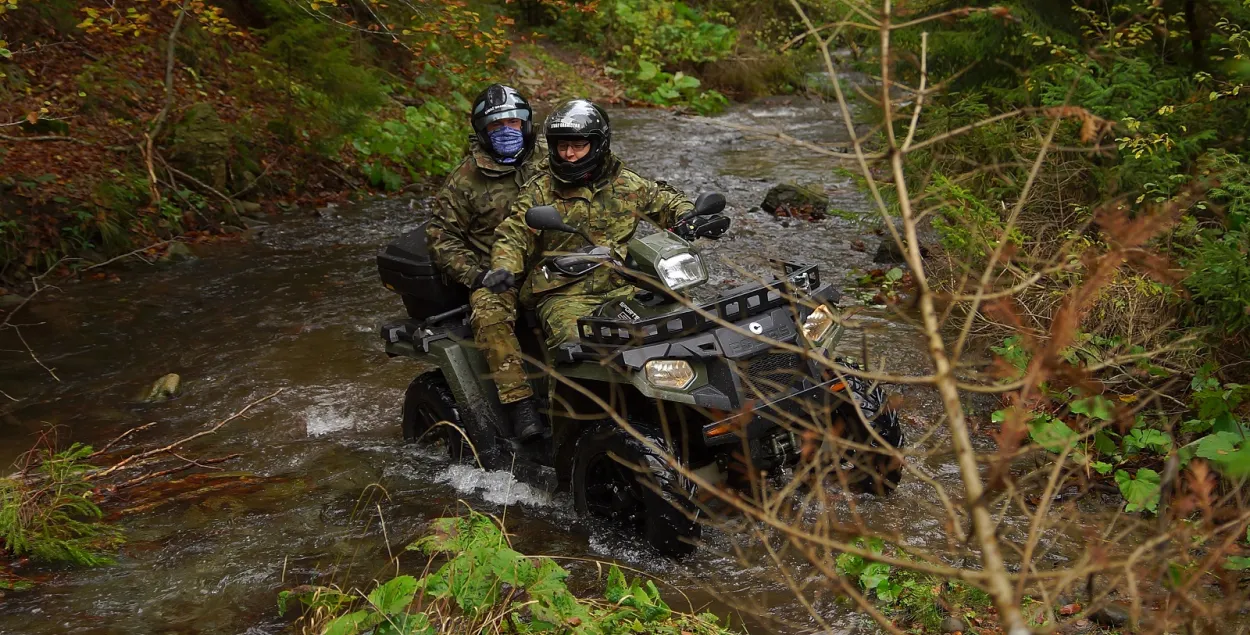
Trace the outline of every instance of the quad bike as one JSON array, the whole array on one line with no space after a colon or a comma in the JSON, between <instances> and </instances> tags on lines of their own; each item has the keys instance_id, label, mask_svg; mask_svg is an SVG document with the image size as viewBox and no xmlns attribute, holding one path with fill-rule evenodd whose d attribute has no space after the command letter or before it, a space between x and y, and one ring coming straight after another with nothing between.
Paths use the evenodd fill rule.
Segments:
<instances>
[{"instance_id":1,"label":"quad bike","mask_svg":"<svg viewBox=\"0 0 1250 635\"><path fill-rule=\"evenodd\" d=\"M640 290L632 300L609 303L578 321L579 340L549 352L531 311L520 316L516 333L529 360L531 383L552 431L549 438L521 446L507 437L508 423L482 354L474 346L468 320L467 289L445 283L428 258L423 225L386 247L377 260L384 285L402 295L409 317L382 325L381 333L388 355L426 358L439 368L414 378L403 403L403 436L407 441L445 439L452 460L474 460L484 468L512 470L524 482L550 490L569 488L579 513L601 517L639 534L661 552L678 556L691 551L700 533L698 494L694 482L670 466L666 453L707 483L735 486L748 474L777 473L799 461L803 427L821 423L862 446L879 447L876 437L898 448L904 440L896 413L886 404L882 388L850 377L836 378L818 360L829 355L843 331L832 313L839 294L820 282L817 267L783 263L784 275L766 284L749 284L719 294L713 302L695 303L688 293L708 280L705 265L691 244L667 230L630 240L626 256L592 243L575 253L547 255L536 275L577 277L607 265ZM848 461L845 476L857 487L888 494L898 483L902 470L883 453ZM565 224L555 207L529 209L525 221L534 230L581 233ZM721 194L704 194L696 201L695 214L715 214L725 207ZM642 443L616 422L621 418L651 443ZM879 434L868 433L866 420Z\"/></svg>"}]
</instances>

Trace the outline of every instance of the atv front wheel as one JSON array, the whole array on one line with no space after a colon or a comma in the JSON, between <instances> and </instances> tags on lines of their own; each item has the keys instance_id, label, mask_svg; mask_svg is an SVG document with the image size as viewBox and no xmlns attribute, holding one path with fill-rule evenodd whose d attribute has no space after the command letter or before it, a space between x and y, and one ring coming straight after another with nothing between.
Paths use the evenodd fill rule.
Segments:
<instances>
[{"instance_id":1,"label":"atv front wheel","mask_svg":"<svg viewBox=\"0 0 1250 635\"><path fill-rule=\"evenodd\" d=\"M845 462L852 466L847 475L847 483L850 489L857 492L888 496L899 486L904 468L895 457L882 451L866 453L850 451ZM885 443L896 448L901 448L905 442L904 433L896 410L889 405L887 397L882 387L860 377L849 375L844 378L851 392L857 399L860 409L871 425ZM877 448L881 447L880 443L868 432L854 406L847 404L839 409L843 430L852 431L849 437L857 442ZM856 368L863 368L854 362L839 358L840 363Z\"/></svg>"},{"instance_id":2,"label":"atv front wheel","mask_svg":"<svg viewBox=\"0 0 1250 635\"><path fill-rule=\"evenodd\" d=\"M484 455L495 439L477 433L462 421L454 395L440 371L431 371L416 377L410 384L406 392L403 409L403 434L406 442L445 440L453 463L474 459L474 446L482 461L486 460Z\"/></svg>"},{"instance_id":3,"label":"atv front wheel","mask_svg":"<svg viewBox=\"0 0 1250 635\"><path fill-rule=\"evenodd\" d=\"M702 528L693 517L695 509L690 501L694 488L693 484L669 467L666 461L623 430L613 424L587 430L578 440L575 447L572 483L575 506L578 512L602 518L628 532L640 532L652 546L665 555L679 557L692 553ZM660 447L667 445L657 431L639 429Z\"/></svg>"}]
</instances>

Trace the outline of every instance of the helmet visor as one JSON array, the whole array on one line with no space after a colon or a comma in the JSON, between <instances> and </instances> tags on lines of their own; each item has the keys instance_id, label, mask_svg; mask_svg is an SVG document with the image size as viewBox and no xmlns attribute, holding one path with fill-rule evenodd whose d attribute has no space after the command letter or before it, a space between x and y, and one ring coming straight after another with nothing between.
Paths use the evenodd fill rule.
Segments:
<instances>
[{"instance_id":1,"label":"helmet visor","mask_svg":"<svg viewBox=\"0 0 1250 635\"><path fill-rule=\"evenodd\" d=\"M480 116L474 118L476 127L484 128L491 123L505 119L519 119L523 121L530 121L530 111L522 109L511 109Z\"/></svg>"}]
</instances>

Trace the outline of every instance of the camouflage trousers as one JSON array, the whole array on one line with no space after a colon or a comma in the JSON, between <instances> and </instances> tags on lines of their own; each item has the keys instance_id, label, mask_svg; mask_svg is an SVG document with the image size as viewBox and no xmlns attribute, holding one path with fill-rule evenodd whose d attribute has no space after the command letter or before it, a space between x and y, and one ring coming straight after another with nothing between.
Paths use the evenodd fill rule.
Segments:
<instances>
[{"instance_id":1,"label":"camouflage trousers","mask_svg":"<svg viewBox=\"0 0 1250 635\"><path fill-rule=\"evenodd\" d=\"M502 294L496 294L484 288L473 291L469 299L472 311L470 320L476 345L485 357L501 403L514 403L533 396L533 391L527 379L520 345L515 333L516 311L516 291L508 291Z\"/></svg>"},{"instance_id":2,"label":"camouflage trousers","mask_svg":"<svg viewBox=\"0 0 1250 635\"><path fill-rule=\"evenodd\" d=\"M542 298L537 305L537 312L546 336L546 344L549 350L553 350L565 342L578 339L577 322L578 318L591 315L602 305L608 302L627 300L638 290L631 286L624 286L605 293L595 294L553 294Z\"/></svg>"},{"instance_id":3,"label":"camouflage trousers","mask_svg":"<svg viewBox=\"0 0 1250 635\"><path fill-rule=\"evenodd\" d=\"M497 295L483 288L472 292L470 301L472 309L471 321L476 345L483 353L498 391L501 404L513 403L532 396L533 392L527 378L520 345L515 333L516 313L516 294L513 290ZM590 315L606 302L627 300L638 290L630 285L602 294L552 294L540 299L536 311L546 336L545 343L550 351L564 343L578 338L577 323L578 318Z\"/></svg>"}]
</instances>

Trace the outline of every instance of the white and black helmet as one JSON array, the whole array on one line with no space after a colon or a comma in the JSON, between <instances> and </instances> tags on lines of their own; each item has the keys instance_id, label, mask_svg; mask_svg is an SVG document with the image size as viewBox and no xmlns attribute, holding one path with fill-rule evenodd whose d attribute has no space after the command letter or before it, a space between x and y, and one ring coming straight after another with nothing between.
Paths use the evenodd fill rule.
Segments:
<instances>
[{"instance_id":1,"label":"white and black helmet","mask_svg":"<svg viewBox=\"0 0 1250 635\"><path fill-rule=\"evenodd\" d=\"M599 178L610 153L610 129L608 115L601 107L587 100L578 99L565 102L556 107L546 120L545 131L552 174L562 181L576 183ZM557 148L560 140L589 140L590 150L586 156L575 162L569 162L560 157Z\"/></svg>"},{"instance_id":2,"label":"white and black helmet","mask_svg":"<svg viewBox=\"0 0 1250 635\"><path fill-rule=\"evenodd\" d=\"M511 158L524 159L533 148L535 137L532 122L532 108L526 99L512 87L500 84L492 84L479 94L473 104L471 121L476 137L483 148L497 159L507 159ZM495 121L513 118L522 120L523 148L517 157L505 157L497 155L487 134L487 125Z\"/></svg>"}]
</instances>

